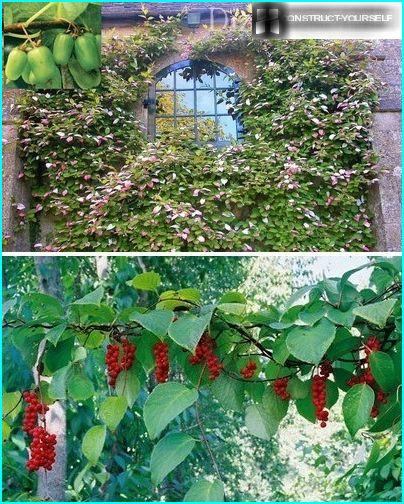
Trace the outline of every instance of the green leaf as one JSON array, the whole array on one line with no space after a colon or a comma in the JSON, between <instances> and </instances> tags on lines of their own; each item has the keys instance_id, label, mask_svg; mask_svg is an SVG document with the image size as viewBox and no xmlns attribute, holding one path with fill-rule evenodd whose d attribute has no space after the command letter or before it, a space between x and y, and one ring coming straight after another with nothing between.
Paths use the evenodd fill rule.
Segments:
<instances>
[{"instance_id":1,"label":"green leaf","mask_svg":"<svg viewBox=\"0 0 404 504\"><path fill-rule=\"evenodd\" d=\"M375 466L376 463L379 458L380 452L381 451L379 442L377 440L373 443L371 451L368 458L366 465L363 472L364 475Z\"/></svg>"},{"instance_id":2,"label":"green leaf","mask_svg":"<svg viewBox=\"0 0 404 504\"><path fill-rule=\"evenodd\" d=\"M159 287L161 283L161 279L160 275L154 272L146 272L140 274L136 276L131 280L126 283L136 289L148 291L155 291Z\"/></svg>"},{"instance_id":3,"label":"green leaf","mask_svg":"<svg viewBox=\"0 0 404 504\"><path fill-rule=\"evenodd\" d=\"M329 320L337 325L346 326L344 327L351 328L353 324L355 319L355 315L353 313L353 308L349 309L345 311L342 311L328 304L327 308L326 315Z\"/></svg>"},{"instance_id":4,"label":"green leaf","mask_svg":"<svg viewBox=\"0 0 404 504\"><path fill-rule=\"evenodd\" d=\"M386 353L380 351L370 352L369 361L372 374L376 381L383 391L388 392L394 389L398 385L398 381L395 372L395 368L394 363L391 357Z\"/></svg>"},{"instance_id":5,"label":"green leaf","mask_svg":"<svg viewBox=\"0 0 404 504\"><path fill-rule=\"evenodd\" d=\"M397 401L392 404L388 405L382 409L376 421L369 430L369 432L382 432L392 427L396 423L400 421L401 417L401 406Z\"/></svg>"},{"instance_id":6,"label":"green leaf","mask_svg":"<svg viewBox=\"0 0 404 504\"><path fill-rule=\"evenodd\" d=\"M294 292L285 305L285 309L287 310L295 305L297 301L298 301L304 296L312 291L317 286L313 285L309 285L301 288Z\"/></svg>"},{"instance_id":7,"label":"green leaf","mask_svg":"<svg viewBox=\"0 0 404 504\"><path fill-rule=\"evenodd\" d=\"M82 450L83 454L92 465L96 465L102 452L104 446L106 435L106 425L97 425L90 428L85 434L82 441Z\"/></svg>"},{"instance_id":8,"label":"green leaf","mask_svg":"<svg viewBox=\"0 0 404 504\"><path fill-rule=\"evenodd\" d=\"M238 315L243 314L246 310L246 305L247 301L245 297L241 293L235 292L228 292L221 297L217 306L218 309L226 313L232 313Z\"/></svg>"},{"instance_id":9,"label":"green leaf","mask_svg":"<svg viewBox=\"0 0 404 504\"><path fill-rule=\"evenodd\" d=\"M88 3L78 2L69 3L63 2L13 2L7 5L12 6L13 18L13 22L22 21L27 21L32 16L42 10L44 10L37 19L41 21L49 21L59 19L63 19L69 21L73 21L86 10Z\"/></svg>"},{"instance_id":10,"label":"green leaf","mask_svg":"<svg viewBox=\"0 0 404 504\"><path fill-rule=\"evenodd\" d=\"M274 341L273 346L273 359L278 363L282 365L284 365L284 364L289 357L290 353L286 344L286 340L287 336L286 334L283 334L280 336Z\"/></svg>"},{"instance_id":11,"label":"green leaf","mask_svg":"<svg viewBox=\"0 0 404 504\"><path fill-rule=\"evenodd\" d=\"M154 345L160 341L155 335L147 331L141 333L141 337L137 339L136 344L137 348L136 353L136 359L141 363L147 374L149 374L151 370L153 370L155 366L155 360L153 350Z\"/></svg>"},{"instance_id":12,"label":"green leaf","mask_svg":"<svg viewBox=\"0 0 404 504\"><path fill-rule=\"evenodd\" d=\"M66 366L71 362L72 358L72 352L74 345L74 337L70 337L70 338L59 341L57 345L49 347L45 353L44 361L45 367L45 371L49 374L54 374L57 370Z\"/></svg>"},{"instance_id":13,"label":"green leaf","mask_svg":"<svg viewBox=\"0 0 404 504\"><path fill-rule=\"evenodd\" d=\"M372 388L365 384L356 384L346 394L343 400L342 407L343 415L345 423L351 435L354 436L360 428L365 426L370 417L370 413L374 403L375 395Z\"/></svg>"},{"instance_id":14,"label":"green leaf","mask_svg":"<svg viewBox=\"0 0 404 504\"><path fill-rule=\"evenodd\" d=\"M61 336L65 330L67 326L67 324L66 323L62 323L48 330L46 334L46 339L50 341L54 346L56 346Z\"/></svg>"},{"instance_id":15,"label":"green leaf","mask_svg":"<svg viewBox=\"0 0 404 504\"><path fill-rule=\"evenodd\" d=\"M100 418L107 426L111 431L115 431L120 422L123 418L126 412L128 404L126 397L109 397L100 405Z\"/></svg>"},{"instance_id":16,"label":"green leaf","mask_svg":"<svg viewBox=\"0 0 404 504\"><path fill-rule=\"evenodd\" d=\"M322 318L323 318L326 312L326 306L324 302L317 300L309 306L304 310L299 313L299 319L306 324L312 326Z\"/></svg>"},{"instance_id":17,"label":"green leaf","mask_svg":"<svg viewBox=\"0 0 404 504\"><path fill-rule=\"evenodd\" d=\"M225 410L242 411L244 396L244 385L242 381L233 379L223 373L212 383L211 390L213 394Z\"/></svg>"},{"instance_id":18,"label":"green leaf","mask_svg":"<svg viewBox=\"0 0 404 504\"><path fill-rule=\"evenodd\" d=\"M48 392L51 399L58 400L62 400L66 399L66 384L71 371L71 364L68 365L56 371L52 378L50 383Z\"/></svg>"},{"instance_id":19,"label":"green leaf","mask_svg":"<svg viewBox=\"0 0 404 504\"><path fill-rule=\"evenodd\" d=\"M71 375L67 381L67 387L68 395L75 401L84 401L88 399L94 395L94 387L90 379L86 376L82 375L80 371L76 371L75 374L71 374Z\"/></svg>"},{"instance_id":20,"label":"green leaf","mask_svg":"<svg viewBox=\"0 0 404 504\"><path fill-rule=\"evenodd\" d=\"M36 293L27 294L23 299L23 308L31 311L31 319L53 321L57 320L64 315L64 310L60 302L54 297L43 293L35 292Z\"/></svg>"},{"instance_id":21,"label":"green leaf","mask_svg":"<svg viewBox=\"0 0 404 504\"><path fill-rule=\"evenodd\" d=\"M104 295L104 288L100 286L93 291L89 293L83 297L75 301L73 304L91 304L100 305L102 299Z\"/></svg>"},{"instance_id":22,"label":"green leaf","mask_svg":"<svg viewBox=\"0 0 404 504\"><path fill-rule=\"evenodd\" d=\"M3 317L11 310L13 309L17 302L17 300L18 299L14 298L12 299L11 299L4 301L2 309L2 313Z\"/></svg>"},{"instance_id":23,"label":"green leaf","mask_svg":"<svg viewBox=\"0 0 404 504\"><path fill-rule=\"evenodd\" d=\"M7 441L9 437L11 432L11 428L5 420L3 420L2 423L2 436L3 442Z\"/></svg>"},{"instance_id":24,"label":"green leaf","mask_svg":"<svg viewBox=\"0 0 404 504\"><path fill-rule=\"evenodd\" d=\"M288 349L293 356L300 360L314 364L319 364L327 350L334 340L336 328L328 319L322 319L313 326L311 327L295 327L291 329L287 337L286 342Z\"/></svg>"},{"instance_id":25,"label":"green leaf","mask_svg":"<svg viewBox=\"0 0 404 504\"><path fill-rule=\"evenodd\" d=\"M17 392L3 392L2 399L2 412L3 418L7 419L8 421L13 422L18 415L22 408L22 396L20 392L16 391Z\"/></svg>"},{"instance_id":26,"label":"green leaf","mask_svg":"<svg viewBox=\"0 0 404 504\"><path fill-rule=\"evenodd\" d=\"M277 430L280 422L275 419L269 415L265 408L263 404L255 404L247 407L246 410L246 416L245 420L246 426L249 432L253 435L261 439L270 440Z\"/></svg>"},{"instance_id":27,"label":"green leaf","mask_svg":"<svg viewBox=\"0 0 404 504\"><path fill-rule=\"evenodd\" d=\"M274 391L273 386L268 386L263 396L262 403L263 406L270 422L273 423L279 422L286 416L289 405L289 400L284 400L279 397Z\"/></svg>"},{"instance_id":28,"label":"green leaf","mask_svg":"<svg viewBox=\"0 0 404 504\"><path fill-rule=\"evenodd\" d=\"M210 322L212 315L211 311L204 315L197 316L191 313L187 313L183 315L169 326L168 331L168 335L179 345L193 352L194 352L197 345L200 339Z\"/></svg>"},{"instance_id":29,"label":"green leaf","mask_svg":"<svg viewBox=\"0 0 404 504\"><path fill-rule=\"evenodd\" d=\"M182 301L187 301L193 304L199 304L201 299L200 293L197 289L191 288L187 288L176 291L172 290L163 292L159 297L159 301L169 300L173 301L177 300Z\"/></svg>"},{"instance_id":30,"label":"green leaf","mask_svg":"<svg viewBox=\"0 0 404 504\"><path fill-rule=\"evenodd\" d=\"M135 312L130 315L129 319L137 322L143 327L161 339L163 339L166 335L169 327L174 317L174 313L172 311L162 310L156 310L144 314Z\"/></svg>"},{"instance_id":31,"label":"green leaf","mask_svg":"<svg viewBox=\"0 0 404 504\"><path fill-rule=\"evenodd\" d=\"M85 346L85 348L92 349L100 347L104 341L106 337L106 333L105 333L101 331L95 330L90 333L91 334L83 333L79 333L77 336L81 344Z\"/></svg>"},{"instance_id":32,"label":"green leaf","mask_svg":"<svg viewBox=\"0 0 404 504\"><path fill-rule=\"evenodd\" d=\"M302 399L308 396L310 389L310 381L302 381L295 377L293 377L288 380L287 391L290 395L292 399Z\"/></svg>"},{"instance_id":33,"label":"green leaf","mask_svg":"<svg viewBox=\"0 0 404 504\"><path fill-rule=\"evenodd\" d=\"M292 372L290 368L282 366L274 362L269 361L265 368L265 375L267 379L271 380L279 378L287 377L291 376Z\"/></svg>"},{"instance_id":34,"label":"green leaf","mask_svg":"<svg viewBox=\"0 0 404 504\"><path fill-rule=\"evenodd\" d=\"M136 400L140 392L141 386L134 367L133 366L130 370L119 373L116 383L116 391L118 395L126 398L129 408L131 408Z\"/></svg>"},{"instance_id":35,"label":"green leaf","mask_svg":"<svg viewBox=\"0 0 404 504\"><path fill-rule=\"evenodd\" d=\"M205 479L201 479L196 482L192 486L187 492L184 497L184 502L224 502L224 488L223 483L219 480L209 481Z\"/></svg>"},{"instance_id":36,"label":"green leaf","mask_svg":"<svg viewBox=\"0 0 404 504\"><path fill-rule=\"evenodd\" d=\"M151 439L155 439L173 419L194 403L198 399L198 394L197 390L188 388L184 385L174 382L165 383L157 385L147 399L144 406L143 413L144 421L148 432Z\"/></svg>"},{"instance_id":37,"label":"green leaf","mask_svg":"<svg viewBox=\"0 0 404 504\"><path fill-rule=\"evenodd\" d=\"M397 299L387 299L387 300L358 307L353 310L353 314L358 316L371 323L381 328L385 327L387 320L390 316L397 301Z\"/></svg>"},{"instance_id":38,"label":"green leaf","mask_svg":"<svg viewBox=\"0 0 404 504\"><path fill-rule=\"evenodd\" d=\"M182 462L191 452L195 445L195 440L187 434L183 433L170 433L160 440L154 448L151 455L151 480L154 485L159 485L170 472Z\"/></svg>"}]
</instances>

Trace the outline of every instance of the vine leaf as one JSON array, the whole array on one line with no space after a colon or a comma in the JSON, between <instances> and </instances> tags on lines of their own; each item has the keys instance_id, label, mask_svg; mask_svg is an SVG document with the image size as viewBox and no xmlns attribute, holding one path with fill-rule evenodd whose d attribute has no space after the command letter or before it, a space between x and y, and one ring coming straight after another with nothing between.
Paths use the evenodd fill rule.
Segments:
<instances>
[{"instance_id":1,"label":"vine leaf","mask_svg":"<svg viewBox=\"0 0 404 504\"><path fill-rule=\"evenodd\" d=\"M118 395L126 398L129 408L131 408L136 400L140 392L141 387L140 382L136 374L136 369L132 367L131 369L125 372L121 372L118 376L116 383L116 391Z\"/></svg>"},{"instance_id":2,"label":"vine leaf","mask_svg":"<svg viewBox=\"0 0 404 504\"><path fill-rule=\"evenodd\" d=\"M205 479L201 479L192 485L185 495L183 501L186 502L224 502L224 486L222 482L218 480L210 481Z\"/></svg>"},{"instance_id":3,"label":"vine leaf","mask_svg":"<svg viewBox=\"0 0 404 504\"><path fill-rule=\"evenodd\" d=\"M396 386L398 381L396 376L394 363L391 357L386 353L379 351L371 352L369 358L369 362L372 374L376 381L383 391L388 392L392 390Z\"/></svg>"},{"instance_id":4,"label":"vine leaf","mask_svg":"<svg viewBox=\"0 0 404 504\"><path fill-rule=\"evenodd\" d=\"M373 389L366 384L356 384L346 394L343 401L342 406L343 415L345 423L351 435L354 436L360 428L364 427L370 417L371 410L374 403L375 395Z\"/></svg>"},{"instance_id":5,"label":"vine leaf","mask_svg":"<svg viewBox=\"0 0 404 504\"><path fill-rule=\"evenodd\" d=\"M149 396L144 405L143 414L144 421L148 432L151 439L155 439L173 419L194 403L198 397L198 393L196 389L188 389L185 385L175 382L171 382L157 385Z\"/></svg>"},{"instance_id":6,"label":"vine leaf","mask_svg":"<svg viewBox=\"0 0 404 504\"><path fill-rule=\"evenodd\" d=\"M261 439L268 440L275 434L277 430L280 422L275 420L268 415L265 407L261 404L255 404L247 407L246 412L245 423L248 430L251 434Z\"/></svg>"},{"instance_id":7,"label":"vine leaf","mask_svg":"<svg viewBox=\"0 0 404 504\"><path fill-rule=\"evenodd\" d=\"M311 327L304 327L298 326L293 328L289 333L286 340L286 344L290 353L299 360L314 364L319 364L327 350L335 338L336 326L328 320L324 318Z\"/></svg>"},{"instance_id":8,"label":"vine leaf","mask_svg":"<svg viewBox=\"0 0 404 504\"><path fill-rule=\"evenodd\" d=\"M62 400L66 399L66 386L67 380L71 370L71 364L69 364L61 368L55 372L50 383L48 392L51 399L56 399Z\"/></svg>"},{"instance_id":9,"label":"vine leaf","mask_svg":"<svg viewBox=\"0 0 404 504\"><path fill-rule=\"evenodd\" d=\"M160 275L154 272L146 272L140 274L136 276L131 280L127 282L128 285L136 289L150 291L155 291L159 287L161 283L161 279Z\"/></svg>"},{"instance_id":10,"label":"vine leaf","mask_svg":"<svg viewBox=\"0 0 404 504\"><path fill-rule=\"evenodd\" d=\"M163 339L166 335L169 327L174 317L174 313L172 311L164 310L155 310L151 312L144 314L137 312L131 314L130 319L139 323L143 327L149 331L157 336L158 338Z\"/></svg>"},{"instance_id":11,"label":"vine leaf","mask_svg":"<svg viewBox=\"0 0 404 504\"><path fill-rule=\"evenodd\" d=\"M391 314L396 303L398 299L387 299L387 300L358 307L353 310L353 314L358 316L371 323L381 328L385 327L387 320Z\"/></svg>"},{"instance_id":12,"label":"vine leaf","mask_svg":"<svg viewBox=\"0 0 404 504\"><path fill-rule=\"evenodd\" d=\"M193 352L194 352L197 345L200 339L210 322L212 315L212 311L210 311L204 315L197 316L191 313L187 313L182 316L176 321L171 324L168 329L168 335L179 345Z\"/></svg>"},{"instance_id":13,"label":"vine leaf","mask_svg":"<svg viewBox=\"0 0 404 504\"><path fill-rule=\"evenodd\" d=\"M120 422L124 416L128 405L126 397L109 397L100 405L100 418L107 426L111 431L115 431Z\"/></svg>"},{"instance_id":14,"label":"vine leaf","mask_svg":"<svg viewBox=\"0 0 404 504\"><path fill-rule=\"evenodd\" d=\"M82 451L84 455L92 465L96 465L98 461L103 449L105 441L106 435L106 425L97 425L90 428L85 434L82 441Z\"/></svg>"},{"instance_id":15,"label":"vine leaf","mask_svg":"<svg viewBox=\"0 0 404 504\"><path fill-rule=\"evenodd\" d=\"M159 485L170 472L182 462L190 453L194 447L196 442L192 437L184 433L170 433L160 440L154 448L151 455L151 480L154 485Z\"/></svg>"},{"instance_id":16,"label":"vine leaf","mask_svg":"<svg viewBox=\"0 0 404 504\"><path fill-rule=\"evenodd\" d=\"M69 397L76 401L84 401L88 399L94 395L94 387L92 382L88 377L78 373L71 375L67 381L67 389Z\"/></svg>"},{"instance_id":17,"label":"vine leaf","mask_svg":"<svg viewBox=\"0 0 404 504\"><path fill-rule=\"evenodd\" d=\"M104 295L104 291L103 287L100 286L93 291L89 293L83 297L74 302L73 304L91 304L100 305L102 299Z\"/></svg>"},{"instance_id":18,"label":"vine leaf","mask_svg":"<svg viewBox=\"0 0 404 504\"><path fill-rule=\"evenodd\" d=\"M382 432L391 427L397 422L399 422L401 415L401 406L397 401L392 404L388 404L380 413L376 421L373 426L369 430L369 432Z\"/></svg>"},{"instance_id":19,"label":"vine leaf","mask_svg":"<svg viewBox=\"0 0 404 504\"><path fill-rule=\"evenodd\" d=\"M13 421L18 415L22 408L22 400L21 402L22 397L20 392L17 391L13 392L3 392L2 397L2 409L3 417L9 419L7 420Z\"/></svg>"},{"instance_id":20,"label":"vine leaf","mask_svg":"<svg viewBox=\"0 0 404 504\"><path fill-rule=\"evenodd\" d=\"M225 410L242 411L242 409L244 398L244 385L242 381L236 380L229 377L222 373L213 383L211 387L212 394L213 394L221 405Z\"/></svg>"},{"instance_id":21,"label":"vine leaf","mask_svg":"<svg viewBox=\"0 0 404 504\"><path fill-rule=\"evenodd\" d=\"M57 325L48 330L46 334L46 339L50 341L54 346L56 346L61 336L65 330L67 326L66 322L61 324Z\"/></svg>"}]
</instances>

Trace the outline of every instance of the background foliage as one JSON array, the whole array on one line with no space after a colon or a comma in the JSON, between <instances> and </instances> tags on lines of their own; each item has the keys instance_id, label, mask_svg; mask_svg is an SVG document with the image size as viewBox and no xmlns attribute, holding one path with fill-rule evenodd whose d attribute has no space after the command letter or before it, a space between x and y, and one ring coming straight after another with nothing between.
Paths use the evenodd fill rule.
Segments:
<instances>
[{"instance_id":1,"label":"background foliage","mask_svg":"<svg viewBox=\"0 0 404 504\"><path fill-rule=\"evenodd\" d=\"M245 424L245 413L226 408L222 401L223 393L208 393L209 387L202 387L199 404L201 418L224 481L227 500L298 500L302 494L313 500L399 500L401 481L399 427L392 418L393 426L382 432L351 438L341 420L341 399L333 408L330 422L326 429L321 429L300 416L292 405L277 434L265 440L252 436ZM285 307L290 294L298 287L318 280L316 270L310 262L290 259L202 258L191 257L130 259L126 258L110 258L107 264L91 258L57 258L65 306L101 287L105 289L103 302L122 315L149 304L156 294L136 290L131 285L131 279L146 268L160 273L166 289L179 289L191 285L200 289L205 302L217 302L225 291L236 289L249 297L249 311L270 310L272 306ZM100 404L109 393L106 383L103 346L97 349L89 349L81 371L91 380L96 390L93 398L83 401L67 398L68 494L72 500L181 500L196 478L214 476L212 466L202 443L198 443L184 463L178 466L157 489L150 482L150 454L155 444L148 435L142 419L144 402L155 386L153 375L147 378L135 404L125 415L115 433L108 434L101 458L97 466L82 473L86 461L81 454L83 436L96 422ZM35 492L35 476L28 475L24 466L27 457L26 440L21 431L21 412L17 410L13 416L6 416L6 441L3 447L4 500L30 500ZM33 258L5 258L3 279L6 303L13 299L18 303L5 318L12 324L17 306L23 306L40 287ZM3 348L3 383L8 394L32 386L32 372L23 355L21 344L16 348L15 329L5 328ZM376 267L370 277L369 289L364 284L356 291L367 297L381 294L391 285L395 262L382 261L381 267ZM197 436L195 410L191 407L169 424L171 432L181 431ZM173 378L178 381L190 379L180 368L173 369ZM358 323L362 334L366 334L366 326ZM22 310L21 315L29 318L29 312ZM142 370L137 366L135 371L142 377ZM390 319L385 330L390 333ZM375 442L370 453L371 439Z\"/></svg>"},{"instance_id":2,"label":"background foliage","mask_svg":"<svg viewBox=\"0 0 404 504\"><path fill-rule=\"evenodd\" d=\"M233 26L210 32L202 39L182 34L179 17L156 21L145 13L145 29L123 39L115 37L103 46L103 92L25 93L20 102L20 145L25 167L20 176L32 182L35 203L30 211L16 201L15 205L21 224L36 222L46 213L57 216L56 230L46 243L36 243L35 249L58 250L191 250L266 250L368 250L374 243L366 200L367 188L375 176L373 169L375 159L370 142L371 111L377 101L376 84L366 70L368 46L365 42L331 41L254 41L250 36L250 14L238 12ZM220 150L208 145L197 145L189 137L188 128L178 129L175 134L148 143L136 116L136 108L152 82L154 61L176 51L184 58L215 60L216 53L245 54L254 69L255 79L241 85L241 97L235 114L239 114L246 130L244 142Z\"/></svg>"}]
</instances>

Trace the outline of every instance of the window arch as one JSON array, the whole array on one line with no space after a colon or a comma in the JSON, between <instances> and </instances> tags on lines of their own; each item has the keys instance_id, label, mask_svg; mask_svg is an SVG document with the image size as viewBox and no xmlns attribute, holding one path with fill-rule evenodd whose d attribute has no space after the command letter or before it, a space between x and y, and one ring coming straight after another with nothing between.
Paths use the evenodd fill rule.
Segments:
<instances>
[{"instance_id":1,"label":"window arch","mask_svg":"<svg viewBox=\"0 0 404 504\"><path fill-rule=\"evenodd\" d=\"M150 89L149 104L154 105L149 116L149 128L151 137L158 137L164 134L168 134L175 128L182 128L190 137L201 143L212 143L218 146L223 146L242 139L242 129L240 121L236 116L234 108L237 98L240 80L232 69L206 60L184 60L171 65L158 72L154 84Z\"/></svg>"}]
</instances>

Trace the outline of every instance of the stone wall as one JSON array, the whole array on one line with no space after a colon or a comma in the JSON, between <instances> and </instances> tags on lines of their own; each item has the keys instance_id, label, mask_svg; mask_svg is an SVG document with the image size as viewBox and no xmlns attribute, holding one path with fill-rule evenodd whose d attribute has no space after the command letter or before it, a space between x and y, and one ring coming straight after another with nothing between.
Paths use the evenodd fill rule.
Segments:
<instances>
[{"instance_id":1,"label":"stone wall","mask_svg":"<svg viewBox=\"0 0 404 504\"><path fill-rule=\"evenodd\" d=\"M2 177L3 191L2 200L3 237L5 244L3 247L3 251L28 251L31 249L29 227L25 226L16 234L16 229L18 228L20 219L18 217L16 207L12 204L17 204L24 205L26 210L30 208L30 202L31 198L29 185L21 179L19 175L22 171L23 166L18 154L17 143L17 129L15 124L16 112L14 106L15 97L18 91L14 90L3 91L3 111L2 122L3 144Z\"/></svg>"},{"instance_id":2,"label":"stone wall","mask_svg":"<svg viewBox=\"0 0 404 504\"><path fill-rule=\"evenodd\" d=\"M401 79L402 65L401 40L378 40L374 45L371 55L373 59L371 65L372 72L380 82L380 106L374 115L373 130L373 146L379 157L378 167L379 173L379 181L372 189L371 194L370 205L374 213L374 228L377 238L377 251L401 251L401 154L402 150L401 135Z\"/></svg>"},{"instance_id":3,"label":"stone wall","mask_svg":"<svg viewBox=\"0 0 404 504\"><path fill-rule=\"evenodd\" d=\"M380 87L380 107L374 114L373 131L373 141L374 147L379 156L379 181L371 188L370 209L374 214L374 229L377 239L376 251L401 251L401 40L382 40L375 42L372 52L371 71L382 83ZM21 203L27 210L30 206L30 190L24 180L19 178L22 166L18 156L16 140L15 113L12 106L16 90L3 92L3 224L4 236L11 236L4 249L8 251L32 251L33 244L42 239L52 231L52 217L45 217L41 223L41 229L38 236L31 235L27 226L17 234L15 232L18 222L17 214L13 203ZM217 62L233 68L241 78L249 80L253 77L248 60L242 55L219 54L214 58ZM160 59L154 67L157 71L180 59L180 54L173 53L167 57ZM147 125L147 112L140 103L137 112L142 123ZM122 27L122 33L128 34L137 28L133 25ZM107 31L104 35L108 37L111 33Z\"/></svg>"}]
</instances>

